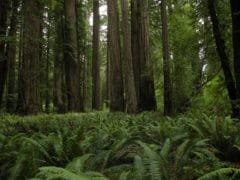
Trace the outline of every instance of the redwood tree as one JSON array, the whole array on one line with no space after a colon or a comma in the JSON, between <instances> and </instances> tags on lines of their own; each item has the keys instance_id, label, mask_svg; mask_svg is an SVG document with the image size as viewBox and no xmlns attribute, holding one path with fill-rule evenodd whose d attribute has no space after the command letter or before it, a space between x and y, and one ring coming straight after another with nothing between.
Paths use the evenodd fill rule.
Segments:
<instances>
[{"instance_id":1,"label":"redwood tree","mask_svg":"<svg viewBox=\"0 0 240 180\"><path fill-rule=\"evenodd\" d=\"M119 22L118 5L117 0L108 0L108 36L109 40L108 38L109 65L109 69L110 97L110 110L113 111L123 111L124 109L124 93L123 82L122 69L120 51L120 41Z\"/></svg>"},{"instance_id":2,"label":"redwood tree","mask_svg":"<svg viewBox=\"0 0 240 180\"><path fill-rule=\"evenodd\" d=\"M19 79L21 86L19 89L18 111L22 114L35 114L41 111L41 105L39 85L39 44L40 24L41 20L40 17L42 17L39 10L41 6L40 1L37 0L33 1L24 0L23 3L23 9L24 13L23 17L24 21L23 34L23 52L20 72Z\"/></svg>"},{"instance_id":3,"label":"redwood tree","mask_svg":"<svg viewBox=\"0 0 240 180\"><path fill-rule=\"evenodd\" d=\"M66 86L65 81L65 68L63 58L64 52L63 54L64 48L63 49L64 28L63 11L62 7L60 7L56 6L54 10L55 26L55 35L56 33L54 44L54 73L53 98L53 102L57 112L62 113L66 112L66 99L65 90L64 90Z\"/></svg>"},{"instance_id":4,"label":"redwood tree","mask_svg":"<svg viewBox=\"0 0 240 180\"><path fill-rule=\"evenodd\" d=\"M2 104L2 100L4 89L6 79L7 71L7 59L5 51L5 43L6 43L4 39L6 37L7 23L7 16L8 10L7 12L8 6L8 0L1 0L0 3L0 107Z\"/></svg>"},{"instance_id":5,"label":"redwood tree","mask_svg":"<svg viewBox=\"0 0 240 180\"><path fill-rule=\"evenodd\" d=\"M134 78L133 67L132 57L131 44L131 33L129 25L129 19L128 4L128 0L121 0L122 16L122 21L123 41L123 57L125 73L125 86L126 106L126 111L130 113L136 113L137 111L137 98L135 88Z\"/></svg>"},{"instance_id":6,"label":"redwood tree","mask_svg":"<svg viewBox=\"0 0 240 180\"><path fill-rule=\"evenodd\" d=\"M7 51L8 70L8 74L7 93L7 101L6 105L8 113L9 112L13 112L15 109L15 101L16 77L16 55L17 43L16 45L17 35L17 28L18 20L17 22L18 14L19 0L13 0L12 5L11 20L10 25L9 36L10 36L12 40L8 42Z\"/></svg>"},{"instance_id":7,"label":"redwood tree","mask_svg":"<svg viewBox=\"0 0 240 180\"><path fill-rule=\"evenodd\" d=\"M92 44L93 48L92 63L92 87L93 85L92 92L92 108L96 110L100 110L101 108L101 93L100 95L101 90L100 86L101 82L100 77L100 54L99 50L100 38L100 23L99 4L99 0L93 0L93 40Z\"/></svg>"},{"instance_id":8,"label":"redwood tree","mask_svg":"<svg viewBox=\"0 0 240 180\"><path fill-rule=\"evenodd\" d=\"M77 54L78 43L77 42L76 18L76 1L74 0L66 0L64 1L65 13L65 30L64 47L65 45L64 52L65 69L66 77L67 94L68 106L68 111L76 112L80 112L81 110L81 93L80 88L81 90L80 81L80 63Z\"/></svg>"},{"instance_id":9,"label":"redwood tree","mask_svg":"<svg viewBox=\"0 0 240 180\"><path fill-rule=\"evenodd\" d=\"M172 87L172 83L170 65L170 57L169 46L168 33L167 14L167 2L166 0L162 0L161 3L161 10L162 28L162 38L163 56L163 64L164 82L164 114L167 115L172 115L173 113L173 106Z\"/></svg>"},{"instance_id":10,"label":"redwood tree","mask_svg":"<svg viewBox=\"0 0 240 180\"><path fill-rule=\"evenodd\" d=\"M139 108L140 94L140 82L141 74L140 63L139 58L140 60L139 47L139 15L138 0L131 0L131 44L132 54L133 68L134 74L135 88L137 99L137 104Z\"/></svg>"},{"instance_id":11,"label":"redwood tree","mask_svg":"<svg viewBox=\"0 0 240 180\"><path fill-rule=\"evenodd\" d=\"M131 21L132 25L132 46L133 64L135 83L138 100L138 107L139 111L155 110L156 108L155 89L154 84L152 64L150 56L149 32L149 14L148 9L149 11L148 1L136 0L132 0L131 3L132 13L132 17Z\"/></svg>"}]
</instances>

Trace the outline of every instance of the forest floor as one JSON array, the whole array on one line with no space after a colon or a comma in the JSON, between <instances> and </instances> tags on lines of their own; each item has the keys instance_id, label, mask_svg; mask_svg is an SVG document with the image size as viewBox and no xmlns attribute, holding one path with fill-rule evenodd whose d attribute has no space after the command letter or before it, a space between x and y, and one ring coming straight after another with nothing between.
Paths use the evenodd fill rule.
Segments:
<instances>
[{"instance_id":1,"label":"forest floor","mask_svg":"<svg viewBox=\"0 0 240 180\"><path fill-rule=\"evenodd\" d=\"M134 179L185 179L211 179L219 177L227 179L240 179L240 140L239 125L228 117L222 117L208 116L203 114L199 115L184 115L174 118L163 117L158 113L153 113L149 112L136 115L129 115L122 113L109 113L99 112L97 113L54 115L43 115L22 117L4 114L0 115L1 122L0 127L0 179L13 179L20 180L29 178L40 179L67 179L72 180L99 179L111 179L115 180Z\"/></svg>"}]
</instances>

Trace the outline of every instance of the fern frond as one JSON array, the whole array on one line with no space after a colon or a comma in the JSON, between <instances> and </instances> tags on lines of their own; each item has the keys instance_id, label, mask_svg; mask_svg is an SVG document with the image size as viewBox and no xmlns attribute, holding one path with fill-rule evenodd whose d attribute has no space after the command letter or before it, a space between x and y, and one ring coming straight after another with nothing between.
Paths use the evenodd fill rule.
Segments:
<instances>
[{"instance_id":1,"label":"fern frond","mask_svg":"<svg viewBox=\"0 0 240 180\"><path fill-rule=\"evenodd\" d=\"M146 170L141 157L138 155L137 154L134 158L134 166L135 172L137 179L141 180L141 178L142 180L145 175L146 177Z\"/></svg>"},{"instance_id":2,"label":"fern frond","mask_svg":"<svg viewBox=\"0 0 240 180\"><path fill-rule=\"evenodd\" d=\"M66 166L66 169L77 174L81 174L82 173L84 169L84 165L85 161L89 159L92 155L90 154L86 154L84 155L76 158L72 161Z\"/></svg>"},{"instance_id":3,"label":"fern frond","mask_svg":"<svg viewBox=\"0 0 240 180\"><path fill-rule=\"evenodd\" d=\"M34 147L46 157L44 158L48 158L46 159L53 163L51 159L51 156L45 148L44 146L43 146L37 141L31 138L24 137L23 139L24 143L23 142L23 147L27 147L29 143L30 144L34 146L32 147Z\"/></svg>"},{"instance_id":4,"label":"fern frond","mask_svg":"<svg viewBox=\"0 0 240 180\"><path fill-rule=\"evenodd\" d=\"M90 171L83 173L88 176L88 178L89 176L91 180L108 180L104 175L98 172Z\"/></svg>"},{"instance_id":5,"label":"fern frond","mask_svg":"<svg viewBox=\"0 0 240 180\"><path fill-rule=\"evenodd\" d=\"M149 171L149 175L151 175L152 179L160 179L168 177L168 173L167 168L168 168L167 161L161 154L154 151L144 143L143 143L139 141L138 143L144 150L144 154L146 155L143 159L143 161L144 165L148 167Z\"/></svg>"},{"instance_id":6,"label":"fern frond","mask_svg":"<svg viewBox=\"0 0 240 180\"><path fill-rule=\"evenodd\" d=\"M48 167L43 167L39 168L40 172L36 176L47 180L59 179L66 180L89 180L91 179L87 176L83 174L78 174L78 175L71 172L65 169L57 167L50 166Z\"/></svg>"},{"instance_id":7,"label":"fern frond","mask_svg":"<svg viewBox=\"0 0 240 180\"><path fill-rule=\"evenodd\" d=\"M128 180L128 178L129 172L125 172L121 173L121 174L118 180Z\"/></svg>"},{"instance_id":8,"label":"fern frond","mask_svg":"<svg viewBox=\"0 0 240 180\"><path fill-rule=\"evenodd\" d=\"M220 177L225 175L229 175L229 179L232 176L238 174L236 175L240 175L240 169L234 168L221 168L223 169L219 169L204 175L205 176L203 176L197 179L200 180L211 180L215 178Z\"/></svg>"},{"instance_id":9,"label":"fern frond","mask_svg":"<svg viewBox=\"0 0 240 180\"><path fill-rule=\"evenodd\" d=\"M171 148L171 144L172 146L170 139L169 138L167 139L166 140L161 150L161 152L160 152L163 157L166 158L169 153L169 152Z\"/></svg>"}]
</instances>

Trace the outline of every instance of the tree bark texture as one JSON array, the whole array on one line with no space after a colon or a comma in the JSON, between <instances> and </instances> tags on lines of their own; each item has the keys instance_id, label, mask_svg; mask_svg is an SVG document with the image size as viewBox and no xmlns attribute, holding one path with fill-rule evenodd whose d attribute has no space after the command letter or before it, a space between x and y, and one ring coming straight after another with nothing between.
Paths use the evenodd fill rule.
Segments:
<instances>
[{"instance_id":1,"label":"tree bark texture","mask_svg":"<svg viewBox=\"0 0 240 180\"><path fill-rule=\"evenodd\" d=\"M65 113L66 111L66 105L65 86L66 88L65 79L65 68L63 58L64 52L63 54L64 49L63 46L64 40L63 42L64 34L64 26L63 15L62 10L55 9L55 18L57 19L55 27L56 37L55 36L54 55L54 80L53 97L54 95L53 102L57 112L60 113Z\"/></svg>"},{"instance_id":2,"label":"tree bark texture","mask_svg":"<svg viewBox=\"0 0 240 180\"><path fill-rule=\"evenodd\" d=\"M15 96L16 90L16 58L17 36L17 28L18 20L17 22L18 14L19 0L13 0L12 5L12 10L10 26L9 35L11 38L12 39L8 42L7 51L8 71L7 95L7 99L6 106L7 110L9 113L13 113L15 110L15 105L16 100Z\"/></svg>"},{"instance_id":3,"label":"tree bark texture","mask_svg":"<svg viewBox=\"0 0 240 180\"><path fill-rule=\"evenodd\" d=\"M131 34L129 22L129 21L128 0L121 0L122 16L122 21L123 41L123 57L125 73L125 86L126 106L126 111L129 113L136 113L137 111L137 98L135 88L134 76L133 67L131 43Z\"/></svg>"},{"instance_id":4,"label":"tree bark texture","mask_svg":"<svg viewBox=\"0 0 240 180\"><path fill-rule=\"evenodd\" d=\"M76 1L74 0L65 0L65 6L64 4L65 10L65 48L64 59L65 63L66 79L67 91L68 107L68 111L75 112L80 112L81 110L81 99L80 72L80 63L77 57L77 47L78 49L77 42L76 20Z\"/></svg>"},{"instance_id":5,"label":"tree bark texture","mask_svg":"<svg viewBox=\"0 0 240 180\"><path fill-rule=\"evenodd\" d=\"M21 85L20 89L18 109L19 113L24 114L35 114L41 112L41 102L39 84L40 84L39 79L39 44L40 24L41 20L40 17L42 17L39 10L41 6L39 0L31 1L25 0L23 3L24 18L23 37L23 54L21 67L20 72L20 81Z\"/></svg>"},{"instance_id":6,"label":"tree bark texture","mask_svg":"<svg viewBox=\"0 0 240 180\"><path fill-rule=\"evenodd\" d=\"M137 104L139 109L140 93L140 80L141 76L140 61L140 57L139 50L140 50L139 43L139 16L140 14L138 6L138 0L131 0L131 36L132 54L133 68L134 74L135 88L137 99Z\"/></svg>"},{"instance_id":7,"label":"tree bark texture","mask_svg":"<svg viewBox=\"0 0 240 180\"><path fill-rule=\"evenodd\" d=\"M173 93L171 73L170 67L170 59L169 44L168 33L167 14L167 4L166 0L162 0L161 3L161 10L162 28L162 38L163 56L163 64L164 82L164 115L169 116L173 114Z\"/></svg>"},{"instance_id":8,"label":"tree bark texture","mask_svg":"<svg viewBox=\"0 0 240 180\"><path fill-rule=\"evenodd\" d=\"M110 111L124 111L124 92L123 83L122 68L120 51L120 39L119 24L118 5L117 0L108 0L108 29L108 35L109 41L108 39L109 45L109 56L110 70L109 68L110 77L109 81L110 85Z\"/></svg>"},{"instance_id":9,"label":"tree bark texture","mask_svg":"<svg viewBox=\"0 0 240 180\"><path fill-rule=\"evenodd\" d=\"M152 65L150 57L149 31L149 18L148 5L148 1L132 0L131 3L131 8L132 12L131 17L131 23L132 45L132 50L133 64L134 74L135 86L138 102L138 111L142 111L155 110L156 108L155 89L154 85L153 72Z\"/></svg>"},{"instance_id":10,"label":"tree bark texture","mask_svg":"<svg viewBox=\"0 0 240 180\"><path fill-rule=\"evenodd\" d=\"M6 41L3 39L6 37L7 23L7 18L8 10L7 12L8 6L8 0L1 0L0 3L0 108L2 104L2 101L4 90L7 74L7 59L5 49Z\"/></svg>"},{"instance_id":11,"label":"tree bark texture","mask_svg":"<svg viewBox=\"0 0 240 180\"><path fill-rule=\"evenodd\" d=\"M100 29L100 23L99 4L99 0L93 0L93 42L92 47L93 45L92 66L92 87L93 85L92 91L93 89L92 96L92 108L95 110L100 110L101 108L101 89L100 84L101 86L100 71Z\"/></svg>"}]
</instances>

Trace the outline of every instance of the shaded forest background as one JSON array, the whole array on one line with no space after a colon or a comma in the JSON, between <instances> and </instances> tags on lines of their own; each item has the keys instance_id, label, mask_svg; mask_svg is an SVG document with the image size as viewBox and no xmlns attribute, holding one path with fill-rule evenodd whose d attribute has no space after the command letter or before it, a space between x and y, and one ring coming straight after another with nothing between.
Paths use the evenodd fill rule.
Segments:
<instances>
[{"instance_id":1,"label":"shaded forest background","mask_svg":"<svg viewBox=\"0 0 240 180\"><path fill-rule=\"evenodd\" d=\"M240 61L239 50L239 2L235 0L227 1L216 1L212 0L204 1L197 0L187 1L137 1L101 1L69 0L63 1L59 0L26 2L18 0L1 0L1 17L0 30L1 34L0 65L1 70L0 87L0 98L1 109L10 113L33 114L44 112L56 112L60 113L71 112L84 112L107 109L132 113L158 110L167 115L172 115L182 113L192 108L204 108L214 113L231 114L235 117L239 117L239 94L240 74L239 65Z\"/></svg>"}]
</instances>

